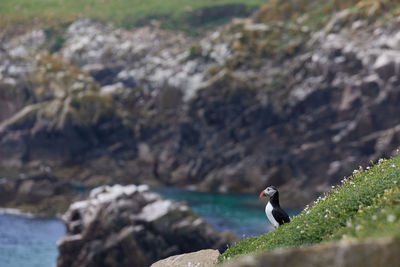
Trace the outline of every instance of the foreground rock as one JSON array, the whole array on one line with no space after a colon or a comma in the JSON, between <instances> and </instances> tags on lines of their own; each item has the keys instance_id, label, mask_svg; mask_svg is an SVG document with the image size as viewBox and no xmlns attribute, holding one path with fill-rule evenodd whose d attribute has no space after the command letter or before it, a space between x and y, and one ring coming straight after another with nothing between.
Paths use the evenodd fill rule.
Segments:
<instances>
[{"instance_id":1,"label":"foreground rock","mask_svg":"<svg viewBox=\"0 0 400 267\"><path fill-rule=\"evenodd\" d=\"M217 262L220 255L219 251L215 250L207 249L208 250L203 250L191 253L183 254L169 257L169 258L159 261L151 265L151 267L170 267L187 266L206 267L210 267L214 266Z\"/></svg>"},{"instance_id":2,"label":"foreground rock","mask_svg":"<svg viewBox=\"0 0 400 267\"><path fill-rule=\"evenodd\" d=\"M307 247L297 248L282 249L246 256L236 260L232 260L223 265L225 267L251 267L280 266L303 267L313 266L336 267L374 267L378 266L393 267L399 266L400 258L400 240L385 239L383 240L375 240L351 242L341 242Z\"/></svg>"},{"instance_id":3,"label":"foreground rock","mask_svg":"<svg viewBox=\"0 0 400 267\"><path fill-rule=\"evenodd\" d=\"M60 253L57 262L57 267L100 266L147 266L155 261L173 255L195 251L207 248L213 248L221 251L238 239L231 232L220 233L190 210L186 204L174 202L162 199L158 194L147 191L148 187L143 185L139 186L132 185L126 186L115 185L98 187L92 190L88 199L72 204L63 217L67 228L67 235L58 242Z\"/></svg>"}]
</instances>

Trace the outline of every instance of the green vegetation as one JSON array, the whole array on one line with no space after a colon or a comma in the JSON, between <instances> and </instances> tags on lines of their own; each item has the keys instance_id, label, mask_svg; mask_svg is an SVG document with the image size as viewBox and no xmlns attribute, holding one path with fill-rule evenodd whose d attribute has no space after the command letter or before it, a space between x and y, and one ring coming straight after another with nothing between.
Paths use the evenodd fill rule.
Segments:
<instances>
[{"instance_id":1,"label":"green vegetation","mask_svg":"<svg viewBox=\"0 0 400 267\"><path fill-rule=\"evenodd\" d=\"M221 262L234 257L258 251L283 247L309 245L333 240L354 238L355 239L391 236L400 237L400 155L388 160L380 160L377 164L366 170L355 170L352 176L343 180L341 184L317 200L312 207L308 207L299 215L293 218L291 223L286 224L271 232L255 237L247 238L225 251L220 259Z\"/></svg>"},{"instance_id":2,"label":"green vegetation","mask_svg":"<svg viewBox=\"0 0 400 267\"><path fill-rule=\"evenodd\" d=\"M129 27L139 24L143 24L147 23L152 19L158 19L162 22L162 26L183 29L188 29L191 27L200 27L212 25L216 23L225 21L231 17L240 15L246 16L257 7L264 3L264 0L204 0L200 1L190 0L148 0L146 1L138 0L71 0L67 1L59 0L2 0L0 3L0 26L21 25L29 25L33 23L46 25L51 24L57 25L69 22L79 17L89 17L100 20L113 22L120 26Z\"/></svg>"},{"instance_id":3,"label":"green vegetation","mask_svg":"<svg viewBox=\"0 0 400 267\"><path fill-rule=\"evenodd\" d=\"M368 206L361 207L353 218L346 223L348 227L343 227L338 231L332 235L332 239L338 239L355 238L359 239L364 238L370 238L387 237L391 236L400 237L400 187L388 189L383 193L379 195L373 202L374 203Z\"/></svg>"},{"instance_id":4,"label":"green vegetation","mask_svg":"<svg viewBox=\"0 0 400 267\"><path fill-rule=\"evenodd\" d=\"M49 50L51 54L58 52L63 46L66 40L65 39L62 35L57 35L56 37L55 35L54 41L52 45Z\"/></svg>"},{"instance_id":5,"label":"green vegetation","mask_svg":"<svg viewBox=\"0 0 400 267\"><path fill-rule=\"evenodd\" d=\"M244 23L241 38L233 42L233 48L246 54L250 54L256 57L265 56L271 56L277 58L283 58L296 54L310 38L311 34L324 28L334 15L344 10L349 12L345 14L342 14L336 22L337 25L349 25L357 20L364 19L372 23L379 20L384 20L400 14L400 5L398 1L388 0L329 0L325 1L303 0L271 0L260 7L254 17L254 22L266 24L268 27L262 30L247 29Z\"/></svg>"}]
</instances>

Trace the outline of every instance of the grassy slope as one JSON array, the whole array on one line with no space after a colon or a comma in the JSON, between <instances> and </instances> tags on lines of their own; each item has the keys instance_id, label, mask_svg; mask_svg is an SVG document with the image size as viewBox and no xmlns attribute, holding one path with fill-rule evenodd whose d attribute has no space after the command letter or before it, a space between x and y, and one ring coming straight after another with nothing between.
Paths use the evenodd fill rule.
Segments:
<instances>
[{"instance_id":1,"label":"grassy slope","mask_svg":"<svg viewBox=\"0 0 400 267\"><path fill-rule=\"evenodd\" d=\"M230 4L242 4L249 8L254 8L262 4L265 0L204 0L200 1L192 0L132 0L31 0L2 0L0 3L0 26L3 25L25 24L35 22L42 22L61 23L68 22L80 16L90 17L101 20L111 21L121 26L129 27L152 18L162 18L163 22L171 26L178 27L190 18L184 17L187 10L196 10L204 8ZM204 21L205 25L211 21Z\"/></svg>"},{"instance_id":2,"label":"grassy slope","mask_svg":"<svg viewBox=\"0 0 400 267\"><path fill-rule=\"evenodd\" d=\"M400 155L388 160L382 160L376 165L367 170L356 170L351 177L343 180L341 184L319 199L311 208L307 208L299 215L293 218L292 222L284 225L273 231L259 236L246 239L225 251L220 259L222 261L245 254L262 250L293 246L308 245L328 241L342 239L393 236L400 237Z\"/></svg>"}]
</instances>

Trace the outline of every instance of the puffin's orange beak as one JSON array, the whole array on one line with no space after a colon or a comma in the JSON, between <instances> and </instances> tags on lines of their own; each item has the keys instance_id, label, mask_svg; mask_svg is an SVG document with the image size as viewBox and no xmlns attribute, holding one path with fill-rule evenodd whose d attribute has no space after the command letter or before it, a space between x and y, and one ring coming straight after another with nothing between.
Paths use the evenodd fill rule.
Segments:
<instances>
[{"instance_id":1,"label":"puffin's orange beak","mask_svg":"<svg viewBox=\"0 0 400 267\"><path fill-rule=\"evenodd\" d=\"M264 191L265 190L261 191L261 194L260 192L259 198L261 198L265 195Z\"/></svg>"}]
</instances>

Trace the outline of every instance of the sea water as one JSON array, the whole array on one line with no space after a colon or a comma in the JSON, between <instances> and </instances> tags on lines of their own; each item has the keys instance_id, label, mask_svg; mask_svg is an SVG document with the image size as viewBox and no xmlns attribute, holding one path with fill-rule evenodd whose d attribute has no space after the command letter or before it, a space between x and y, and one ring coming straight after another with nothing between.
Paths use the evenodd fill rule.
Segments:
<instances>
[{"instance_id":1,"label":"sea water","mask_svg":"<svg viewBox=\"0 0 400 267\"><path fill-rule=\"evenodd\" d=\"M58 252L56 243L65 233L65 226L60 220L54 219L33 218L32 216L20 215L0 214L0 267L51 267L55 265Z\"/></svg>"}]
</instances>

